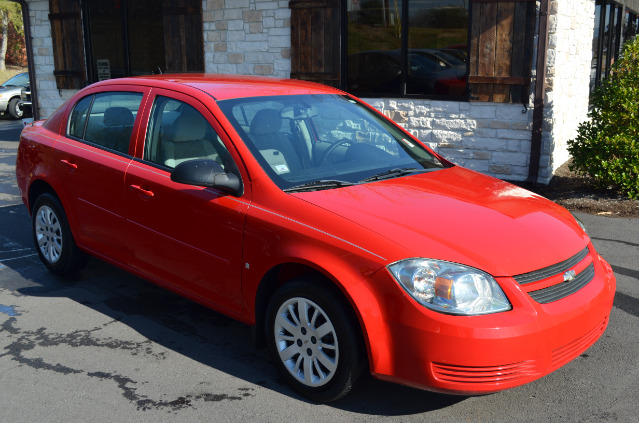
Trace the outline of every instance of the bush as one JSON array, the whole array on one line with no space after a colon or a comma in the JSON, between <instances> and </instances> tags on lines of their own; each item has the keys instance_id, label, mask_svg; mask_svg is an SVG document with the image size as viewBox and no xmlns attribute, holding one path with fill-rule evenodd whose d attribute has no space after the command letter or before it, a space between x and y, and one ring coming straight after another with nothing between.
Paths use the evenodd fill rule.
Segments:
<instances>
[{"instance_id":1,"label":"bush","mask_svg":"<svg viewBox=\"0 0 639 423\"><path fill-rule=\"evenodd\" d=\"M578 130L578 136L573 140L568 141L568 150L573 158L570 168L578 173L591 176L601 188L611 187L631 198L639 198L639 37L625 44L620 57L612 67L612 73L591 96L591 110L588 114L589 120L580 124Z\"/></svg>"}]
</instances>

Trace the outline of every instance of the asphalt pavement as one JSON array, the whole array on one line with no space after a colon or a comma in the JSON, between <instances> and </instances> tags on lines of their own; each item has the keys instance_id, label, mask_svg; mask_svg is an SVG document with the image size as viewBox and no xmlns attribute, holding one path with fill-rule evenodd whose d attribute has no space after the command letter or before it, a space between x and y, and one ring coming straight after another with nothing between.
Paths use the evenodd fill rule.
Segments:
<instances>
[{"instance_id":1,"label":"asphalt pavement","mask_svg":"<svg viewBox=\"0 0 639 423\"><path fill-rule=\"evenodd\" d=\"M250 343L250 328L94 259L74 278L60 278L48 273L40 262L33 247L29 216L18 195L14 173L20 123L0 118L0 422L58 422L81 421L104 422L193 422L197 421L336 422L392 421L405 422L639 422L639 220L578 214L587 227L598 251L612 264L617 278L617 292L607 331L597 343L574 361L538 381L501 393L477 397L462 397L435 394L366 378L347 398L324 406L306 401L287 387L275 372L265 349L255 350Z\"/></svg>"}]
</instances>

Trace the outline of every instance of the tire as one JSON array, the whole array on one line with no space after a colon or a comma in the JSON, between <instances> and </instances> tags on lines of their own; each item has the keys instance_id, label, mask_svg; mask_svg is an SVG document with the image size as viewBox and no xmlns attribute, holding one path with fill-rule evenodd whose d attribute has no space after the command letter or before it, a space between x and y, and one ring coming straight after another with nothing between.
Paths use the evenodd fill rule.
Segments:
<instances>
[{"instance_id":1,"label":"tire","mask_svg":"<svg viewBox=\"0 0 639 423\"><path fill-rule=\"evenodd\" d=\"M267 312L267 340L269 349L277 368L289 384L300 394L314 401L321 402L328 402L336 400L348 394L363 370L365 362L359 328L351 314L347 302L318 284L302 280L286 283L276 291L270 302Z\"/></svg>"},{"instance_id":2,"label":"tire","mask_svg":"<svg viewBox=\"0 0 639 423\"><path fill-rule=\"evenodd\" d=\"M23 114L23 112L18 106L19 100L18 98L14 98L10 100L8 104L7 109L10 115L13 119L18 119L22 118Z\"/></svg>"},{"instance_id":3,"label":"tire","mask_svg":"<svg viewBox=\"0 0 639 423\"><path fill-rule=\"evenodd\" d=\"M49 193L45 193L38 197L34 205L32 215L32 225L35 247L42 262L52 273L62 275L74 273L86 264L88 258L87 254L78 249L73 238L65 213L57 197Z\"/></svg>"}]
</instances>

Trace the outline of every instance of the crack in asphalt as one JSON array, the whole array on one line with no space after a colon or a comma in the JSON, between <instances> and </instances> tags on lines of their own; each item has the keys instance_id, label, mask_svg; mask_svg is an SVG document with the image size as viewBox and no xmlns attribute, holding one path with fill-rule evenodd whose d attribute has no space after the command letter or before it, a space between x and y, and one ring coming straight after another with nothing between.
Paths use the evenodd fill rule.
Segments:
<instances>
[{"instance_id":1,"label":"crack in asphalt","mask_svg":"<svg viewBox=\"0 0 639 423\"><path fill-rule=\"evenodd\" d=\"M42 357L30 358L24 356L24 352L32 350L38 347L49 347L63 345L74 347L82 346L115 349L130 351L131 355L143 354L152 357L157 360L165 360L165 352L157 353L153 351L153 344L151 340L136 342L117 340L109 338L101 340L93 337L94 333L117 321L115 320L90 330L78 330L67 334L53 333L48 333L45 327L32 331L24 331L16 327L17 317L11 317L0 324L0 333L5 333L13 342L4 347L4 353L0 353L0 358L7 357L16 362L34 369L50 371L64 375L75 374L85 374L90 377L102 380L115 382L123 397L130 402L136 405L137 409L144 411L154 409L159 410L178 411L185 408L194 406L198 402L213 402L241 400L246 397L253 396L253 388L238 388L239 394L235 395L206 393L181 396L174 400L156 400L137 392L138 382L128 377L108 372L100 371L91 372L80 369L75 369L59 363L54 364L46 362Z\"/></svg>"}]
</instances>

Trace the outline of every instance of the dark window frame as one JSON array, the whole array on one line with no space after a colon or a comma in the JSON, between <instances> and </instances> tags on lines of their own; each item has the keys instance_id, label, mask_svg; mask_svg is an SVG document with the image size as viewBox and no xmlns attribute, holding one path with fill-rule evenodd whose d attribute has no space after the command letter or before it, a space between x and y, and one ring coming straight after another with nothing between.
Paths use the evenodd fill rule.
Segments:
<instances>
[{"instance_id":1,"label":"dark window frame","mask_svg":"<svg viewBox=\"0 0 639 423\"><path fill-rule=\"evenodd\" d=\"M600 86L603 80L610 75L612 64L618 59L621 52L622 42L626 42L629 37L633 37L639 34L639 20L638 13L617 2L610 0L597 0L595 7L600 8L599 17L599 22L595 24L595 29L598 30L596 41L593 45L594 49L593 54L592 65L595 69L595 74L590 87L591 92L595 89ZM634 24L634 30L623 26L627 24ZM628 22L625 21L628 16Z\"/></svg>"},{"instance_id":2,"label":"dark window frame","mask_svg":"<svg viewBox=\"0 0 639 423\"><path fill-rule=\"evenodd\" d=\"M57 89L80 89L98 80L97 73L93 66L93 55L90 31L89 0L49 0L49 18L51 25L53 54L54 58L54 73ZM203 19L202 1L196 1L188 6L181 0L163 0L161 5L164 15L165 41L172 41L171 48L165 47L166 57L165 69L160 69L161 72L203 72L205 67ZM127 17L127 3L136 0L119 0L122 17L122 33L126 76L131 76L131 71ZM193 23L198 21L199 25ZM179 39L175 38L177 33Z\"/></svg>"},{"instance_id":3,"label":"dark window frame","mask_svg":"<svg viewBox=\"0 0 639 423\"><path fill-rule=\"evenodd\" d=\"M381 95L374 97L413 98L440 100L475 101L528 104L531 84L532 59L535 27L538 17L536 13L535 0L469 0L468 62L467 95L463 97L448 98L444 96L399 94ZM347 53L347 24L346 5L343 0L291 0L288 5L291 10L291 78L313 81L348 90L346 79L348 74ZM495 38L489 40L481 37L482 32L478 29L482 21L494 34L498 28L508 34L507 41L512 44L500 50ZM492 66L479 66L479 51L483 52L487 47L493 55L500 51L508 64L493 61ZM408 22L408 6L402 7L403 21ZM408 39L406 35L402 39L402 51L406 52ZM510 26L504 29L500 19L508 21ZM404 70L408 67L408 57L404 54ZM326 42L329 36L341 42ZM402 25L402 31L408 31L408 25Z\"/></svg>"}]
</instances>

